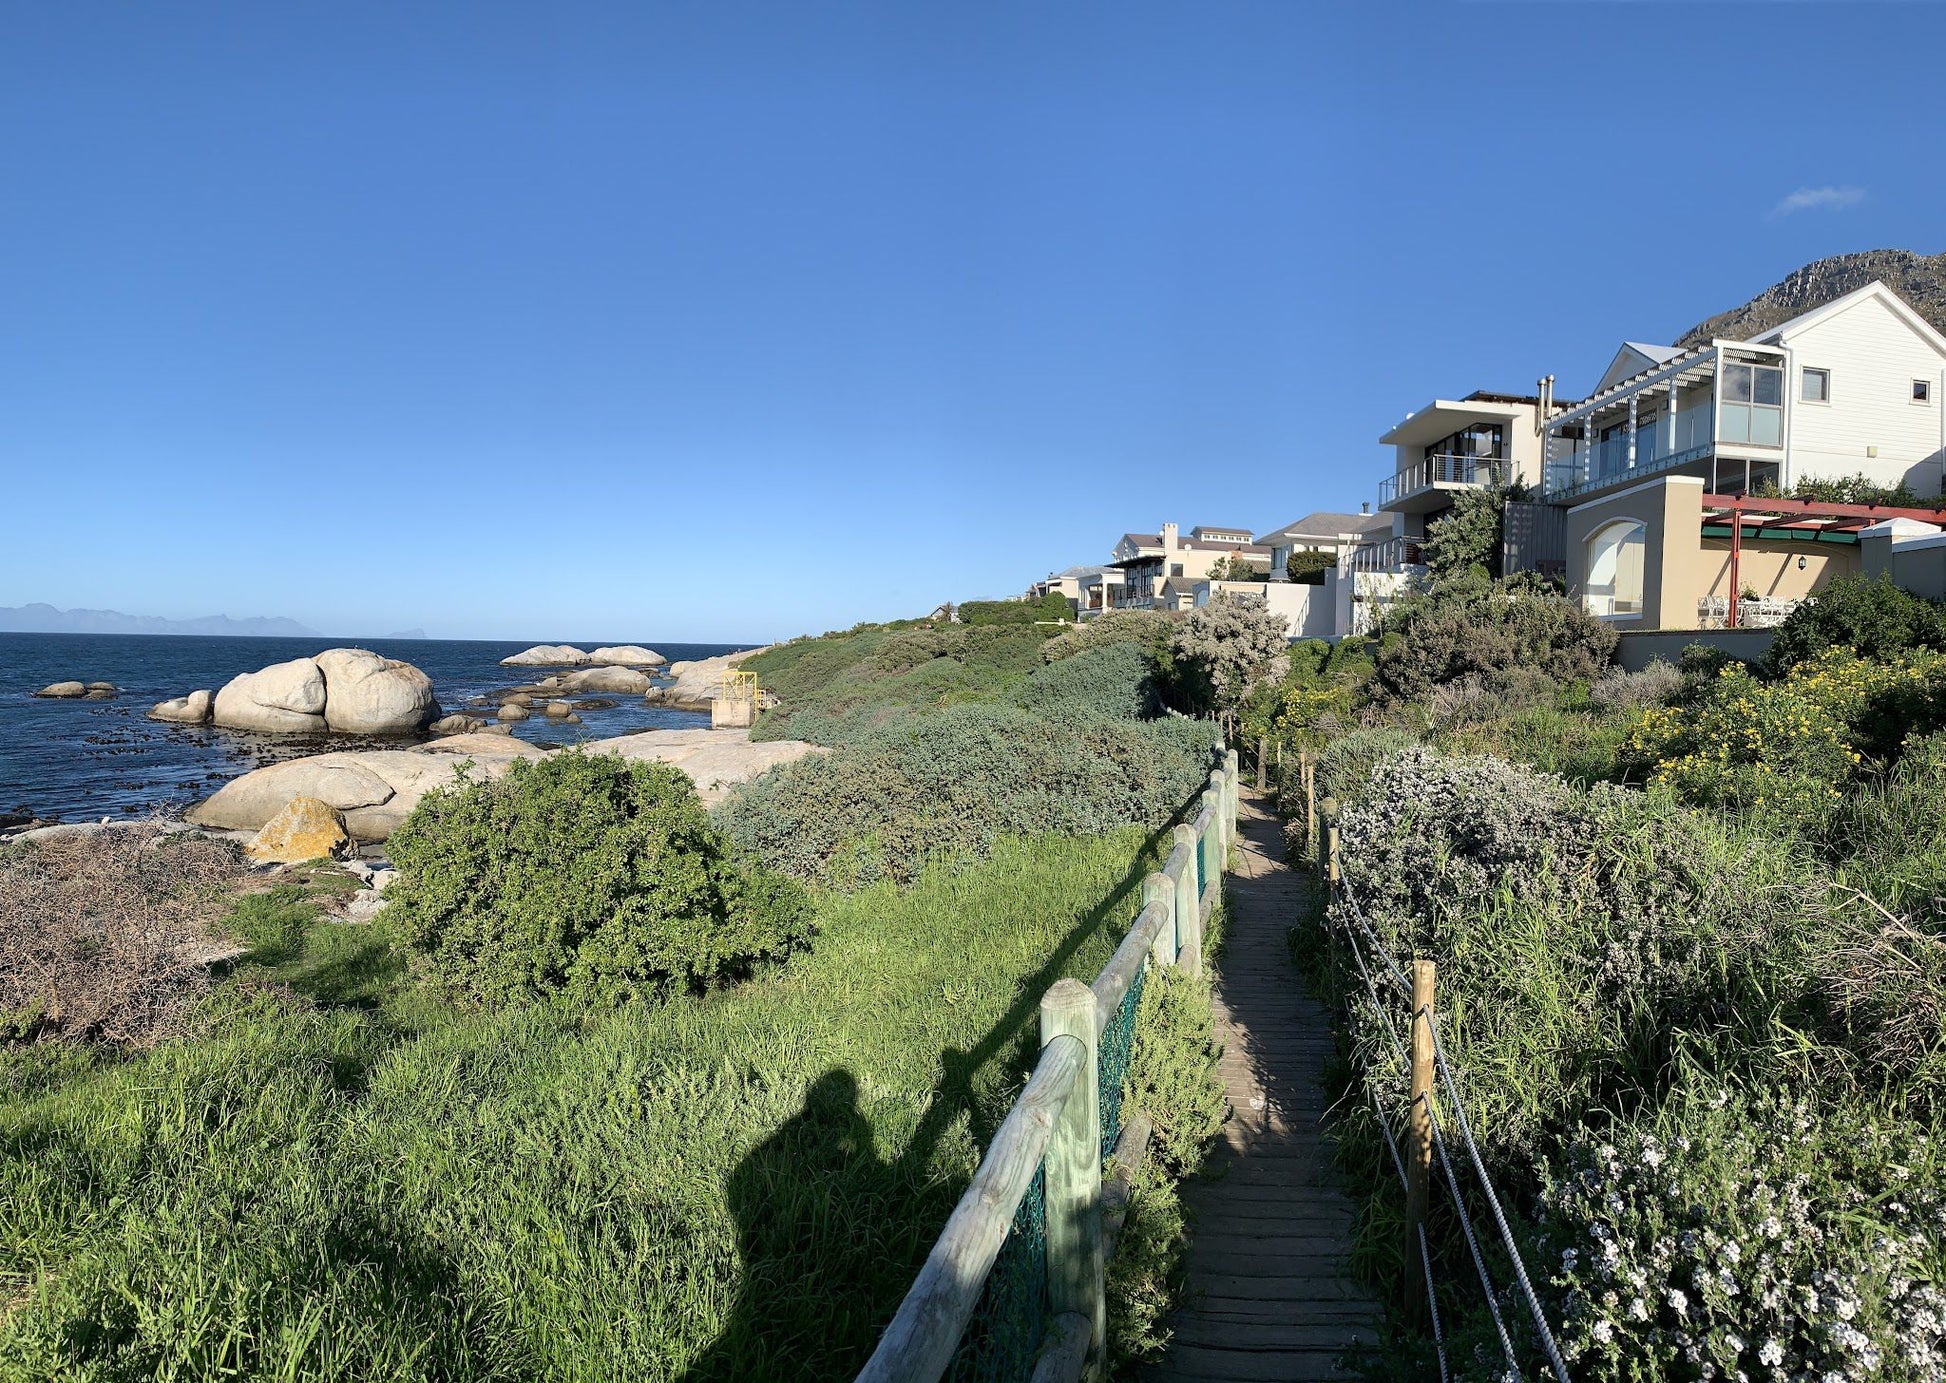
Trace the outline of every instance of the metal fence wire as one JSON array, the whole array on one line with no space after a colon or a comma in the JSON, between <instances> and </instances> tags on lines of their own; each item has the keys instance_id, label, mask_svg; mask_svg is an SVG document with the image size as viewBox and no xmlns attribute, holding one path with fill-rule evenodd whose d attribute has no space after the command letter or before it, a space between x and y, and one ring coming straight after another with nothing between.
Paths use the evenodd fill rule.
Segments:
<instances>
[{"instance_id":1,"label":"metal fence wire","mask_svg":"<svg viewBox=\"0 0 1946 1383\"><path fill-rule=\"evenodd\" d=\"M986 1280L982 1294L947 1376L956 1383L1027 1383L1031 1379L1047 1316L1045 1185L1043 1162L1022 1198L1005 1241Z\"/></svg>"},{"instance_id":2,"label":"metal fence wire","mask_svg":"<svg viewBox=\"0 0 1946 1383\"><path fill-rule=\"evenodd\" d=\"M1097 1039L1099 1108L1101 1128L1100 1151L1104 1162L1112 1152L1121 1134L1123 1097L1134 1048L1136 1018L1145 984L1147 968L1146 964L1137 970L1121 1003Z\"/></svg>"},{"instance_id":3,"label":"metal fence wire","mask_svg":"<svg viewBox=\"0 0 1946 1383\"><path fill-rule=\"evenodd\" d=\"M1518 1293L1529 1309L1540 1346L1558 1383L1568 1383L1568 1372L1480 1155L1432 1011L1413 1014L1426 1022L1432 1046L1433 1067L1448 1098L1460 1147L1465 1150L1489 1206L1516 1279ZM1364 994L1377 1014L1395 1052L1405 1061L1404 1048L1364 954L1367 949L1392 985L1410 995L1411 983L1369 924L1348 881L1340 877L1333 886L1333 899L1346 905L1339 926L1363 981ZM1448 1128L1430 1099L1427 1103L1435 1151L1507 1363L1517 1376L1520 1367L1480 1245L1481 1241L1447 1149ZM1418 1227L1419 1252L1425 1275L1442 1381L1447 1377L1445 1341L1423 1227ZM1402 1183L1406 1181L1405 1169L1375 1087L1365 1082Z\"/></svg>"}]
</instances>

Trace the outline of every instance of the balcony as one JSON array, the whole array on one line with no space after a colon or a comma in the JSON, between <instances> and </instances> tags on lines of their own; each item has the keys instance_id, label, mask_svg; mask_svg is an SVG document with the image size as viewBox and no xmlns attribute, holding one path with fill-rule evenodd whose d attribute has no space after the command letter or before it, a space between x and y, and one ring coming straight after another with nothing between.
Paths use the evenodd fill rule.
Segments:
<instances>
[{"instance_id":1,"label":"balcony","mask_svg":"<svg viewBox=\"0 0 1946 1383\"><path fill-rule=\"evenodd\" d=\"M1341 558L1340 570L1354 574L1397 573L1424 566L1422 539L1395 536L1358 546Z\"/></svg>"},{"instance_id":2,"label":"balcony","mask_svg":"<svg viewBox=\"0 0 1946 1383\"><path fill-rule=\"evenodd\" d=\"M1543 469L1542 490L1545 501L1560 504L1655 475L1678 470L1706 477L1712 490L1748 491L1758 480L1777 479L1786 449L1783 351L1744 343L1712 342L1616 385L1548 423L1548 460Z\"/></svg>"},{"instance_id":3,"label":"balcony","mask_svg":"<svg viewBox=\"0 0 1946 1383\"><path fill-rule=\"evenodd\" d=\"M1508 465L1503 457L1438 453L1406 467L1379 485L1379 509L1385 511L1411 513L1425 512L1445 507L1444 494L1450 490L1504 485L1508 478Z\"/></svg>"}]
</instances>

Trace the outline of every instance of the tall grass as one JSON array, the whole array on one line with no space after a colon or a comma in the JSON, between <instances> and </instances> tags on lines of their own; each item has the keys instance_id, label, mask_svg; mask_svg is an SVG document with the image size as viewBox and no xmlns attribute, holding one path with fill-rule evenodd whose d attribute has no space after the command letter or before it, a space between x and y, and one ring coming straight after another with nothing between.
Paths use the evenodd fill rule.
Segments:
<instances>
[{"instance_id":1,"label":"tall grass","mask_svg":"<svg viewBox=\"0 0 1946 1383\"><path fill-rule=\"evenodd\" d=\"M0 1377L11 1379L319 1378L640 1380L845 1377L864 1359L957 1196L1032 1057L1037 997L1054 978L1095 974L1133 915L1157 842L1126 829L1097 839L1002 840L985 863L926 873L912 886L821 897L815 951L728 993L595 1014L542 1004L494 1012L430 1006L400 968L382 930L321 923L297 892L263 896L237 917L255 958L204 1006L197 1035L120 1058L41 1046L0 1052Z\"/></svg>"}]
</instances>

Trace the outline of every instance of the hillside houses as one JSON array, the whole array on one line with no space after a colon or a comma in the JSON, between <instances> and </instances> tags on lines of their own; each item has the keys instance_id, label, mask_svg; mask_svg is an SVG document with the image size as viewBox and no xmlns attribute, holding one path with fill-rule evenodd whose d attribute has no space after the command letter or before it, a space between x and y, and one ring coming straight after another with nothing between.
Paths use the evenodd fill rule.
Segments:
<instances>
[{"instance_id":1,"label":"hillside houses","mask_svg":"<svg viewBox=\"0 0 1946 1383\"><path fill-rule=\"evenodd\" d=\"M1376 436L1391 455L1362 514L1319 512L1263 532L1206 525L1120 535L1103 564L1056 572L1033 589L1067 594L1079 619L1122 608L1185 610L1219 597L1250 600L1285 614L1292 637L1341 637L1367 630L1387 603L1425 580L1424 540L1465 493L1493 492L1504 508L1503 572L1533 571L1556 581L1591 614L1633 633L1679 632L1769 624L1841 573L1881 570L1917 590L1946 584L1946 336L1883 281L1875 280L1741 339L1707 335L1674 346L1625 338L1579 398L1555 398L1551 375L1531 395L1487 391L1435 398Z\"/></svg>"}]
</instances>

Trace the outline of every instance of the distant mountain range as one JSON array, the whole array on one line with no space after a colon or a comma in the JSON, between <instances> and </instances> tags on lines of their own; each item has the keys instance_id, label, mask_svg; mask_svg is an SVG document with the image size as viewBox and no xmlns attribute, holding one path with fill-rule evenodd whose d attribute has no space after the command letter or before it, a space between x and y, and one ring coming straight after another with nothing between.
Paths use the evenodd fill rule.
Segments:
<instances>
[{"instance_id":1,"label":"distant mountain range","mask_svg":"<svg viewBox=\"0 0 1946 1383\"><path fill-rule=\"evenodd\" d=\"M0 607L0 632L135 634L320 637L317 632L291 619L279 617L258 617L235 619L223 614L183 620L125 614L120 611L92 609L61 610L43 602L16 607ZM422 630L392 637L423 637Z\"/></svg>"},{"instance_id":2,"label":"distant mountain range","mask_svg":"<svg viewBox=\"0 0 1946 1383\"><path fill-rule=\"evenodd\" d=\"M1882 280L1940 331L1946 332L1946 253L1928 256L1905 250L1881 249L1834 256L1807 264L1745 304L1712 317L1686 332L1675 344L1686 347L1707 343L1712 337L1744 341L1878 279Z\"/></svg>"}]
</instances>

